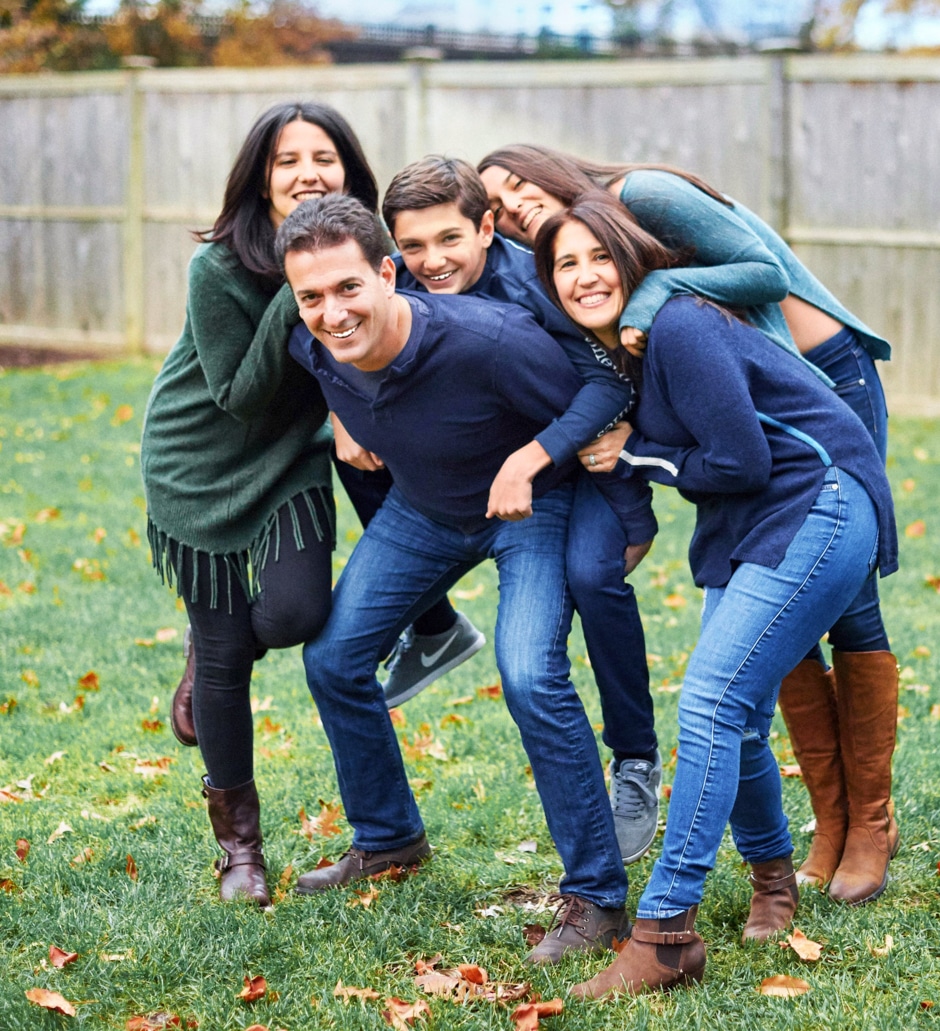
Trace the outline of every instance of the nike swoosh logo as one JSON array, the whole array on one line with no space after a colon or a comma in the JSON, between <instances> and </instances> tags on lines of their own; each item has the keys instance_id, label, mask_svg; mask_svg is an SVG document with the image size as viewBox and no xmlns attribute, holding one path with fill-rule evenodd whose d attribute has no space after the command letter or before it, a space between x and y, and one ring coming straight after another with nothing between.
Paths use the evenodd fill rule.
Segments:
<instances>
[{"instance_id":1,"label":"nike swoosh logo","mask_svg":"<svg viewBox=\"0 0 940 1031\"><path fill-rule=\"evenodd\" d=\"M455 630L453 634L448 639L443 646L433 653L428 655L422 652L420 658L422 665L427 668L435 664L440 658L446 650L459 634L459 630Z\"/></svg>"}]
</instances>

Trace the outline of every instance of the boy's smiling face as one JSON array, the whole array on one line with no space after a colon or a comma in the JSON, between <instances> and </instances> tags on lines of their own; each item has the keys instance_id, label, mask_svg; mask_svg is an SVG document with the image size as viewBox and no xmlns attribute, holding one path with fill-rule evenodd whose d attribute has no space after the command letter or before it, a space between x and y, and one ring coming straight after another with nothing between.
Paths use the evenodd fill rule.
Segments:
<instances>
[{"instance_id":1,"label":"boy's smiling face","mask_svg":"<svg viewBox=\"0 0 940 1031\"><path fill-rule=\"evenodd\" d=\"M493 237L493 215L488 210L484 215L478 230L472 220L461 214L456 201L420 209L402 210L395 218L394 237L407 269L429 292L455 294L464 293L476 283L482 274Z\"/></svg>"}]
</instances>

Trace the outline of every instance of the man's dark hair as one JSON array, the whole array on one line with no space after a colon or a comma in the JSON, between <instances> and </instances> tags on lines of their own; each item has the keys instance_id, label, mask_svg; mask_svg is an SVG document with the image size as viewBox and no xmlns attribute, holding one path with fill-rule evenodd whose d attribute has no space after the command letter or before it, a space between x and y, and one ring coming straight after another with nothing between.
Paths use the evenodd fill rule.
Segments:
<instances>
[{"instance_id":1,"label":"man's dark hair","mask_svg":"<svg viewBox=\"0 0 940 1031\"><path fill-rule=\"evenodd\" d=\"M466 161L435 155L430 155L408 165L394 176L385 194L382 205L382 215L389 230L394 237L396 219L401 212L423 209L441 204L456 203L460 213L471 221L478 231L483 217L489 206L486 190L476 170Z\"/></svg>"},{"instance_id":2,"label":"man's dark hair","mask_svg":"<svg viewBox=\"0 0 940 1031\"><path fill-rule=\"evenodd\" d=\"M275 237L275 251L282 268L287 252L313 252L341 245L350 240L357 243L370 267L378 273L383 259L389 252L388 237L379 220L358 199L342 194L329 194L324 197L302 203L284 220Z\"/></svg>"}]
</instances>

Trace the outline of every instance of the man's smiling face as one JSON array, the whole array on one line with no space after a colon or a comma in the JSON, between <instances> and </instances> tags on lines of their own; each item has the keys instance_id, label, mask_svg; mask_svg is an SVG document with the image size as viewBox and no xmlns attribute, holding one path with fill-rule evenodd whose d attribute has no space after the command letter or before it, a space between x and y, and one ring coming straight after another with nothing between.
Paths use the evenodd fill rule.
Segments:
<instances>
[{"instance_id":1,"label":"man's smiling face","mask_svg":"<svg viewBox=\"0 0 940 1031\"><path fill-rule=\"evenodd\" d=\"M386 256L377 271L367 261L358 243L350 238L341 244L312 251L288 251L285 257L285 272L298 303L301 318L309 330L330 352L336 361L351 364L363 371L374 371L387 367L401 348L392 324L395 281L394 263Z\"/></svg>"}]
</instances>

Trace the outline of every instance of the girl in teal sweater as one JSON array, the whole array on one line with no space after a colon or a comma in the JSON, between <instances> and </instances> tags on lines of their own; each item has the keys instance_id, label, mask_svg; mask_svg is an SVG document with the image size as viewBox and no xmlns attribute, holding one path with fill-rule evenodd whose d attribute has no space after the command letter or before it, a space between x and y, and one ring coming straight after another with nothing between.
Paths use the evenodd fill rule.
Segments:
<instances>
[{"instance_id":1,"label":"girl in teal sweater","mask_svg":"<svg viewBox=\"0 0 940 1031\"><path fill-rule=\"evenodd\" d=\"M619 320L621 343L626 347L642 344L658 311L671 297L692 293L742 310L747 319L834 389L862 420L884 461L886 454L887 411L874 359L889 359L891 346L843 306L800 261L777 233L748 209L726 197L698 177L667 166L598 164L538 146L512 145L490 153L478 164L500 232L532 245L543 222L586 191L601 186L617 197L641 227L684 256L688 266L652 270L633 292ZM779 699L817 820L812 846L797 879L829 886L829 896L854 904L870 901L885 889L889 861L898 850L899 838L890 796L891 764L896 735L897 669L881 617L876 577L870 576L853 603L829 630L833 669L828 669L818 646L783 681ZM595 471L606 470L616 464L627 436L621 429L583 450L583 462Z\"/></svg>"},{"instance_id":2,"label":"girl in teal sweater","mask_svg":"<svg viewBox=\"0 0 940 1031\"><path fill-rule=\"evenodd\" d=\"M253 778L253 731L249 692L253 662L269 648L292 647L316 636L329 614L334 518L327 409L316 383L288 356L287 339L300 316L273 254L276 227L304 200L333 192L349 192L375 211L377 185L353 130L335 110L316 103L285 103L269 108L252 126L229 175L222 210L211 230L196 235L201 242L191 261L184 331L156 377L145 415L141 459L148 514L148 532L155 568L177 588L186 606L193 639L185 676L173 700L173 730L184 744L199 744L208 774L203 779L211 825L225 856L217 862L223 900L244 894L264 907L270 905L262 846L259 801Z\"/></svg>"}]
</instances>

